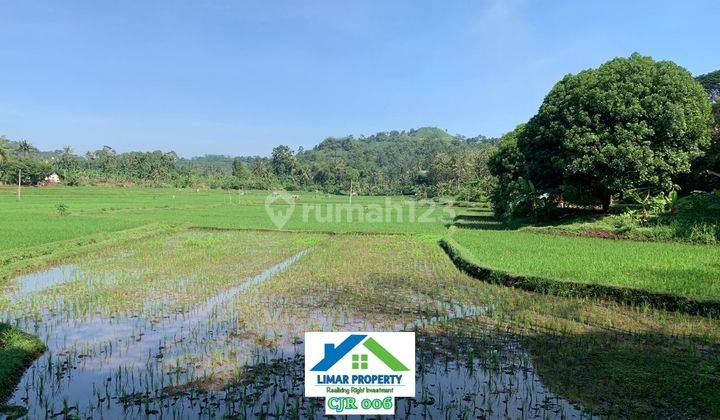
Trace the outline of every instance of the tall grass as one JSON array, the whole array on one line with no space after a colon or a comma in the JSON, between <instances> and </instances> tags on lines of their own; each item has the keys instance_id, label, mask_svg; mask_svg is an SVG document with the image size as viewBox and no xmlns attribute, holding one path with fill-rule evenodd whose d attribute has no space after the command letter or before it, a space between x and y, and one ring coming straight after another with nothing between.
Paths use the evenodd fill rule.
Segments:
<instances>
[{"instance_id":1,"label":"tall grass","mask_svg":"<svg viewBox=\"0 0 720 420\"><path fill-rule=\"evenodd\" d=\"M0 402L4 401L10 395L21 375L24 368L28 365L39 355L46 349L43 343L37 338L28 334L15 330L6 324L0 323Z\"/></svg>"}]
</instances>

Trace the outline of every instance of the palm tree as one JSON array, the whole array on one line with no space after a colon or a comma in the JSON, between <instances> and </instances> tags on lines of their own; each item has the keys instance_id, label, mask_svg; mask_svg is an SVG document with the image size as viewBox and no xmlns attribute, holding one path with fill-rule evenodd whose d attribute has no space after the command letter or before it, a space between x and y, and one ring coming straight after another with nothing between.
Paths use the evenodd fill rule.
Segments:
<instances>
[{"instance_id":1,"label":"palm tree","mask_svg":"<svg viewBox=\"0 0 720 420\"><path fill-rule=\"evenodd\" d=\"M4 136L0 136L0 163L6 162L8 160L10 152L9 153L9 148L7 144L7 142Z\"/></svg>"},{"instance_id":2,"label":"palm tree","mask_svg":"<svg viewBox=\"0 0 720 420\"><path fill-rule=\"evenodd\" d=\"M21 140L18 144L16 151L19 154L26 158L30 156L34 153L37 152L38 149L33 146L26 140Z\"/></svg>"}]
</instances>

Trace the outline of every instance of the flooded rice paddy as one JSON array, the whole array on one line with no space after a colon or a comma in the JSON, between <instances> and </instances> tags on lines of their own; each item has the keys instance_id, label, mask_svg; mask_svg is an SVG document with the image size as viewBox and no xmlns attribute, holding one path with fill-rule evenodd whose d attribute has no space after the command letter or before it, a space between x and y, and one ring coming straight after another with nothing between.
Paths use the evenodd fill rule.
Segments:
<instances>
[{"instance_id":1,"label":"flooded rice paddy","mask_svg":"<svg viewBox=\"0 0 720 420\"><path fill-rule=\"evenodd\" d=\"M589 417L577 407L547 389L535 371L531 358L514 337L493 327L454 336L444 333L443 325L461 325L471 319L493 313L493 303L467 299L467 292L451 287L453 280L434 259L420 254L401 260L386 260L390 246L398 253L397 243L374 238L373 249L351 248L361 242L348 239L278 233L218 232L185 232L136 244L125 249L111 249L94 256L19 277L7 284L0 310L0 319L41 338L49 348L25 373L8 403L14 414L26 414L30 418L73 417L113 418L278 417L322 417L322 401L303 398L303 332L322 330L417 330L418 338L416 399L398 399L397 414L405 417L482 418L486 417L565 418Z\"/></svg>"}]
</instances>

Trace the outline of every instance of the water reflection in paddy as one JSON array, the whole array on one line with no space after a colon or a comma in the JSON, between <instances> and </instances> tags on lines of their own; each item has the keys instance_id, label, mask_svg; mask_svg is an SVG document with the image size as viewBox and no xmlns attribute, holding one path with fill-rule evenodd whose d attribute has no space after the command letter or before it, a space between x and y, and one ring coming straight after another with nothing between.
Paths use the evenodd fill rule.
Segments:
<instances>
[{"instance_id":1,"label":"water reflection in paddy","mask_svg":"<svg viewBox=\"0 0 720 420\"><path fill-rule=\"evenodd\" d=\"M438 322L461 322L462 318L485 313L486 307L468 307L436 301L424 303L426 312L391 317L381 314L354 313L346 308L328 308L320 304L297 308L265 302L251 302L244 293L287 269L308 251L302 251L254 276L240 281L190 310L178 311L169 297L148 295L143 310L138 313L107 315L99 308L88 307L83 311L65 301L61 293L53 294L54 289L80 282L112 281L113 274L83 273L79 266L64 266L17 278L9 294L12 302L0 316L8 322L43 339L49 350L27 370L9 404L27 409L30 419L58 415L135 418L139 416L210 417L221 415L252 417L264 414L283 416L320 416L323 411L321 401L302 398L302 333L307 330L385 330L414 329ZM495 334L482 343L485 352L464 357L450 356L439 340L419 334L417 398L398 400L398 413L410 417L476 417L493 416L522 417L579 417L583 414L570 404L548 392L540 382L527 355L507 336ZM257 319L251 319L241 310L244 303L257 309ZM42 308L23 304L35 295L41 295Z\"/></svg>"},{"instance_id":2,"label":"water reflection in paddy","mask_svg":"<svg viewBox=\"0 0 720 420\"><path fill-rule=\"evenodd\" d=\"M73 280L76 269L76 265L64 265L17 277L5 290L5 296L11 301L16 301L35 293Z\"/></svg>"}]
</instances>

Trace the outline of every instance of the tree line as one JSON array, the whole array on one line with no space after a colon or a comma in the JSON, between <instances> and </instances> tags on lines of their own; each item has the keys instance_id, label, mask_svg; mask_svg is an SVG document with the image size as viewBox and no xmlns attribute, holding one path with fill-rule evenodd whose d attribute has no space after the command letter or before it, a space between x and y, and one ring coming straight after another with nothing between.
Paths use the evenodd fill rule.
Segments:
<instances>
[{"instance_id":1,"label":"tree line","mask_svg":"<svg viewBox=\"0 0 720 420\"><path fill-rule=\"evenodd\" d=\"M276 146L269 157L251 156L232 157L217 155L209 155L187 159L179 157L176 153L159 151L118 153L108 145L79 157L69 147L53 152L41 152L25 140L16 142L0 138L0 181L13 184L21 171L23 184L36 184L53 172L58 173L65 185L115 184L156 186L261 189L315 190L338 194L413 194L422 198L442 195L459 196L469 200L483 198L489 190L492 178L487 167L488 158L495 148L496 140L480 136L469 138L451 135L437 128L426 127L405 131L382 132L369 136L328 137L312 149L295 151L285 145Z\"/></svg>"}]
</instances>

